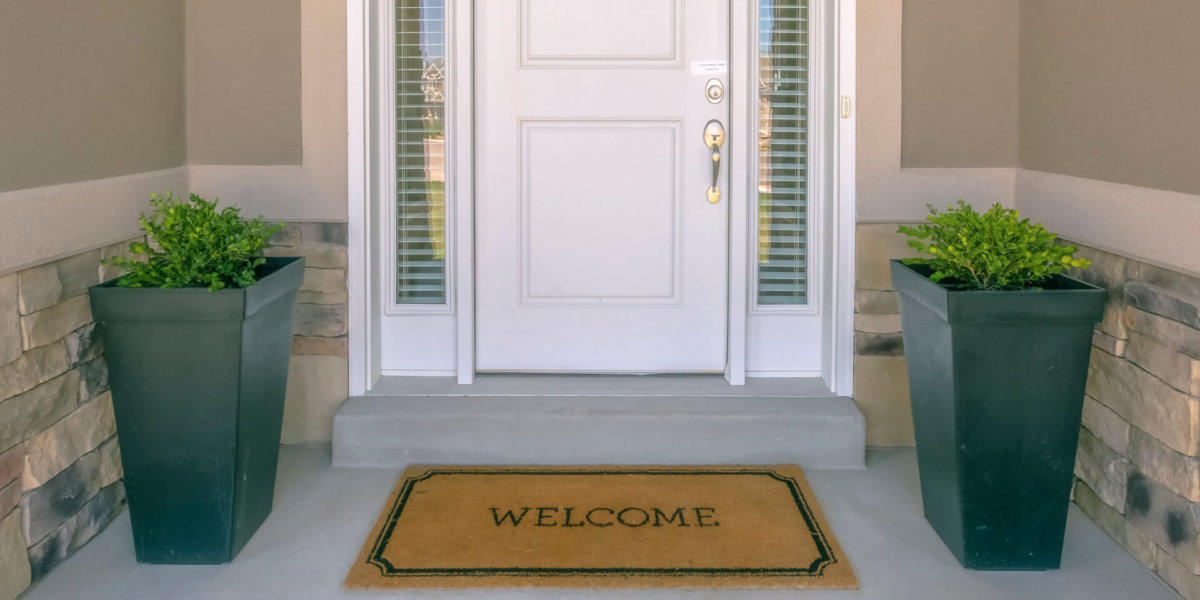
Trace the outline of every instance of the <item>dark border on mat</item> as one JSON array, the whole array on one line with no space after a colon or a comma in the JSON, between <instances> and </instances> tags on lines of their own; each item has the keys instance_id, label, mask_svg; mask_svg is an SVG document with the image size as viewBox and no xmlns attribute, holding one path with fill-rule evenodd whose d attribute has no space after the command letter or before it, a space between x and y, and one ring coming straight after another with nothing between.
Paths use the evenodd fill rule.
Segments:
<instances>
[{"instance_id":1,"label":"dark border on mat","mask_svg":"<svg viewBox=\"0 0 1200 600\"><path fill-rule=\"evenodd\" d=\"M389 513L387 521L376 540L366 562L377 567L385 577L472 577L499 576L534 577L585 576L786 576L821 577L827 566L839 562L811 510L798 482L794 478L781 475L772 470L757 469L740 471L724 470L611 469L595 470L484 469L479 470L431 468L422 475L406 479ZM397 568L382 556L396 528L399 518L416 484L440 475L615 475L620 474L653 475L704 475L767 476L787 485L820 555L807 568L654 568L620 567L590 568L531 568L511 567L489 568L427 568L417 569Z\"/></svg>"}]
</instances>

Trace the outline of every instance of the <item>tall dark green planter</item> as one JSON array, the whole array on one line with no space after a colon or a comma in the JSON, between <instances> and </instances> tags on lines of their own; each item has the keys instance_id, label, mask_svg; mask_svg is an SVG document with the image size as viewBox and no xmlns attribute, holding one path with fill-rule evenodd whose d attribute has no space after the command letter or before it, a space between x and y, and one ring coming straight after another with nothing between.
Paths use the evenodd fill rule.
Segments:
<instances>
[{"instance_id":1,"label":"tall dark green planter","mask_svg":"<svg viewBox=\"0 0 1200 600\"><path fill-rule=\"evenodd\" d=\"M1101 318L1106 292L1094 286L1058 275L1040 291L952 291L929 280L929 267L891 261L891 274L899 296L925 517L965 568L995 570L1038 570L1059 568L1094 324Z\"/></svg>"},{"instance_id":2,"label":"tall dark green planter","mask_svg":"<svg viewBox=\"0 0 1200 600\"><path fill-rule=\"evenodd\" d=\"M90 288L91 303L105 346L137 560L146 563L202 564L230 562L272 510L296 294L304 273L304 258L270 258L259 270L258 284L247 288L214 291L192 288L166 290L119 288L113 280Z\"/></svg>"}]
</instances>

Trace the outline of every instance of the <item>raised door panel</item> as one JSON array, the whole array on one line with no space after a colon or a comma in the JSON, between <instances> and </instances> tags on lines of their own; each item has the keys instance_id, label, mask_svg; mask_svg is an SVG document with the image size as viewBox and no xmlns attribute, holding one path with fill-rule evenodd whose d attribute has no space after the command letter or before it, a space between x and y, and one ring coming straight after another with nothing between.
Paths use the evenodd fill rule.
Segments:
<instances>
[{"instance_id":1,"label":"raised door panel","mask_svg":"<svg viewBox=\"0 0 1200 600\"><path fill-rule=\"evenodd\" d=\"M591 122L527 122L523 123L522 232L522 295L525 304L638 304L679 302L680 248L679 122Z\"/></svg>"},{"instance_id":2,"label":"raised door panel","mask_svg":"<svg viewBox=\"0 0 1200 600\"><path fill-rule=\"evenodd\" d=\"M527 66L586 66L589 62L604 65L638 63L655 65L679 63L682 42L682 0L523 0L521 21L522 35L522 65Z\"/></svg>"}]
</instances>

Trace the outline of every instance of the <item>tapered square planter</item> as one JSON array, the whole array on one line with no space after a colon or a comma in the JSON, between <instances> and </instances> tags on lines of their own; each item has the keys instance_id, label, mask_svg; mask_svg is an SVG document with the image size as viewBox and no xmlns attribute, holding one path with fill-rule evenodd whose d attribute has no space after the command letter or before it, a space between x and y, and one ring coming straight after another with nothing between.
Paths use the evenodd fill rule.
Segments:
<instances>
[{"instance_id":1,"label":"tapered square planter","mask_svg":"<svg viewBox=\"0 0 1200 600\"><path fill-rule=\"evenodd\" d=\"M1094 324L1101 318L1106 292L1099 287L1058 275L1037 291L952 291L928 279L930 268L892 260L890 272L899 295L925 517L962 564L968 568L995 570L1038 570L1059 568Z\"/></svg>"},{"instance_id":2,"label":"tapered square planter","mask_svg":"<svg viewBox=\"0 0 1200 600\"><path fill-rule=\"evenodd\" d=\"M91 303L105 346L136 553L139 562L185 564L230 562L266 518L272 507L296 295L304 273L304 258L270 258L258 270L258 283L251 287L210 292L202 288L158 289L117 287L114 280L90 288Z\"/></svg>"}]
</instances>

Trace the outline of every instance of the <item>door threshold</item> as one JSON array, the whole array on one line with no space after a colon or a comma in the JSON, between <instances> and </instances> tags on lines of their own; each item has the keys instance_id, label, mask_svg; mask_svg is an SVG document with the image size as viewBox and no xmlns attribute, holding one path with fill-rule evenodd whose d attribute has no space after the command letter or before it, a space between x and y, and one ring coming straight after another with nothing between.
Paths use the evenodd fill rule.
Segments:
<instances>
[{"instance_id":1,"label":"door threshold","mask_svg":"<svg viewBox=\"0 0 1200 600\"><path fill-rule=\"evenodd\" d=\"M742 397L765 398L827 398L834 395L820 377L772 378L748 378L744 386L732 386L719 375L689 374L646 374L642 375L586 374L502 374L480 373L472 384L459 384L455 377L387 376L381 378L366 396L415 397L431 397L435 396L464 397L546 396L579 397L597 396L612 397Z\"/></svg>"}]
</instances>

